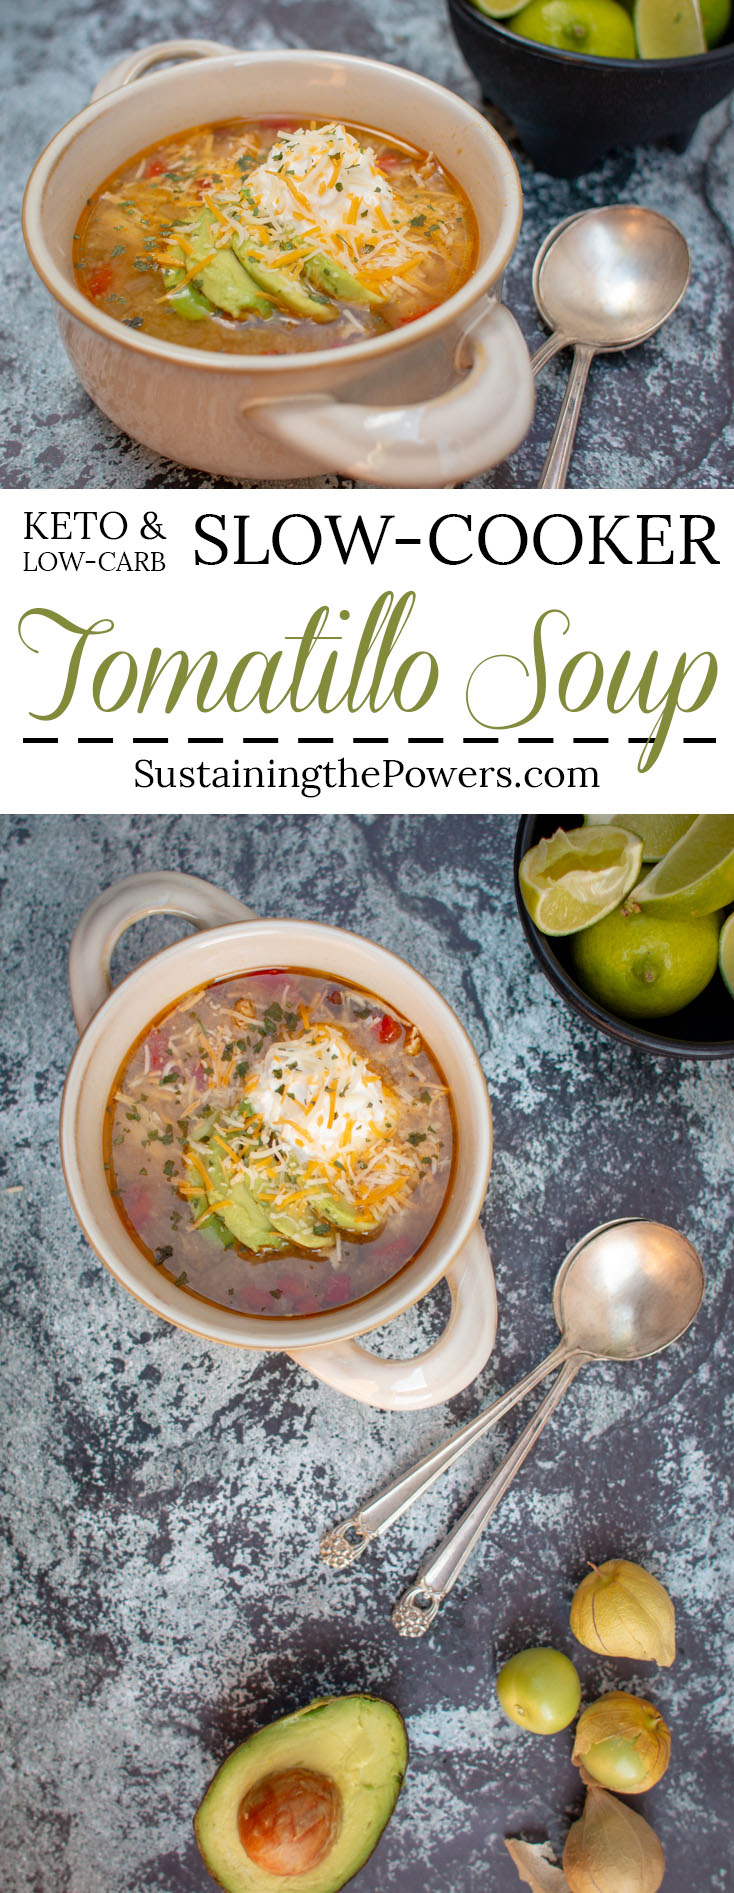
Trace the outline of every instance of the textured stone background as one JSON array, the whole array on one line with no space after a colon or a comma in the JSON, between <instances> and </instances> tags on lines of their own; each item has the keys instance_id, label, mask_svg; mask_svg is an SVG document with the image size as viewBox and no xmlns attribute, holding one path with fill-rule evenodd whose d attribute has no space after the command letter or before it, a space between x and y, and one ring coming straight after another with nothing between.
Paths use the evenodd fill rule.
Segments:
<instances>
[{"instance_id":1,"label":"textured stone background","mask_svg":"<svg viewBox=\"0 0 734 1893\"><path fill-rule=\"evenodd\" d=\"M49 299L27 261L18 220L23 184L42 146L67 118L84 105L100 73L125 52L154 40L184 35L208 37L252 49L311 46L380 57L415 68L478 103L478 90L453 39L442 0L268 0L151 0L96 0L22 0L8 25L9 90L4 110L7 146L2 219L2 353L8 374L6 440L0 451L0 472L4 485L145 487L218 484L166 462L117 433L79 388L59 342ZM535 252L549 228L569 212L620 199L648 202L677 221L693 252L693 277L683 305L673 321L641 350L595 363L585 402L570 482L576 487L627 486L709 487L731 481L733 460L734 130L731 100L706 115L684 157L661 147L616 152L584 178L571 183L538 174L517 150L525 195L525 225L506 280L506 293L532 350L544 334L532 302L530 275ZM567 353L551 364L539 380L536 421L527 440L509 463L474 483L488 488L536 485L568 373Z\"/></svg>"},{"instance_id":2,"label":"textured stone background","mask_svg":"<svg viewBox=\"0 0 734 1893\"><path fill-rule=\"evenodd\" d=\"M4 1382L14 1415L5 1476L10 1511L7 1811L3 1817L3 1893L203 1893L210 1884L191 1837L191 1816L215 1764L258 1723L324 1693L363 1687L392 1696L407 1718L413 1760L389 1833L359 1881L363 1893L510 1893L518 1884L501 1842L505 1832L558 1840L580 1799L567 1736L529 1738L503 1720L493 1696L496 1663L527 1642L556 1640L578 1657L586 1698L618 1682L651 1694L673 1726L674 1764L644 1804L667 1848L666 1893L724 1893L731 1888L732 1510L724 1466L734 1401L731 1343L725 1327L731 1297L734 1116L730 1066L655 1061L589 1034L563 1009L528 954L512 902L513 819L312 817L20 818L5 820L1 1079L7 1141L1 1182ZM84 905L115 876L163 864L207 875L262 910L350 925L411 957L456 1006L480 1053L495 1108L496 1154L486 1213L501 1299L498 1348L479 1382L446 1408L411 1417L374 1413L318 1385L286 1359L214 1349L152 1318L119 1288L86 1247L65 1195L56 1146L59 1093L75 1039L64 966L69 937ZM416 1647L400 1643L389 1626L389 1606L459 1505L498 1460L519 1425L515 1416L349 1575L328 1574L317 1561L317 1533L528 1368L552 1344L551 1279L568 1246L597 1221L635 1211L679 1223L701 1249L710 1280L704 1310L684 1344L638 1369L589 1368L544 1436L430 1636ZM639 1557L665 1578L678 1603L680 1653L672 1672L602 1662L572 1646L566 1609L587 1557ZM406 1349L437 1332L445 1307L441 1289L400 1325ZM117 956L119 974L176 930L159 921L129 937Z\"/></svg>"}]
</instances>

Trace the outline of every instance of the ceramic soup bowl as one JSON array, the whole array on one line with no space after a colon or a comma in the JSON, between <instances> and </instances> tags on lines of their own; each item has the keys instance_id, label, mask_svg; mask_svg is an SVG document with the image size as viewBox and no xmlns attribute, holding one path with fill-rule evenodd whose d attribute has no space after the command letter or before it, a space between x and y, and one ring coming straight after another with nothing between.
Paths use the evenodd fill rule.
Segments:
<instances>
[{"instance_id":1,"label":"ceramic soup bowl","mask_svg":"<svg viewBox=\"0 0 734 1893\"><path fill-rule=\"evenodd\" d=\"M336 471L373 484L431 486L460 482L503 460L527 433L535 406L528 351L514 318L500 302L501 279L519 234L522 205L520 181L509 151L495 130L462 99L414 74L373 61L305 51L248 54L194 40L161 43L120 62L98 85L91 104L57 134L36 164L25 193L24 230L31 259L54 299L62 339L80 380L97 405L127 434L174 461L233 480L276 481ZM347 346L297 355L236 356L172 345L128 328L84 297L74 281L71 238L89 192L134 152L190 125L263 114L334 119L375 127L437 154L471 199L479 228L479 255L473 274L456 294L412 324ZM185 61L154 72L163 60Z\"/></svg>"},{"instance_id":2,"label":"ceramic soup bowl","mask_svg":"<svg viewBox=\"0 0 734 1893\"><path fill-rule=\"evenodd\" d=\"M482 1070L467 1035L450 1007L431 985L401 958L356 934L320 924L258 918L247 906L195 876L155 871L130 877L107 888L83 915L71 944L69 976L74 1010L81 1037L68 1074L61 1111L61 1153L67 1187L77 1218L92 1247L118 1280L152 1311L203 1339L254 1349L285 1350L319 1379L367 1404L392 1409L428 1407L453 1396L476 1376L490 1355L496 1331L496 1301L492 1265L478 1221L486 1190L492 1153L491 1109ZM425 1245L393 1278L349 1306L301 1316L253 1316L200 1299L164 1275L133 1241L116 1209L104 1168L103 1117L116 1076L131 1047L149 1024L185 994L216 981L258 969L290 966L339 978L376 995L416 1025L445 1075L454 1106L457 1148L452 1179L442 1212ZM423 1354L402 1360L374 1357L356 1337L393 1319L419 1299L444 1276L451 1294L451 1313L441 1338ZM108 966L115 943L134 921L161 912L179 915L200 929L143 963L112 992Z\"/></svg>"}]
</instances>

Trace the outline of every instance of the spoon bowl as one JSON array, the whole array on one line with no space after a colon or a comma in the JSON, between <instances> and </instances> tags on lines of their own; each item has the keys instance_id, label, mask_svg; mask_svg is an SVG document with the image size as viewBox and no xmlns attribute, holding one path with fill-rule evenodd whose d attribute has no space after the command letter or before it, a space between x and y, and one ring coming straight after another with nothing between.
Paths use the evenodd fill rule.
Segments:
<instances>
[{"instance_id":1,"label":"spoon bowl","mask_svg":"<svg viewBox=\"0 0 734 1893\"><path fill-rule=\"evenodd\" d=\"M574 344L583 343L599 351L612 352L641 343L658 329L677 307L685 291L690 275L690 255L683 235L672 222L657 211L635 204L616 204L592 210L563 221L544 243L533 273L533 291L540 314L549 327Z\"/></svg>"},{"instance_id":2,"label":"spoon bowl","mask_svg":"<svg viewBox=\"0 0 734 1893\"><path fill-rule=\"evenodd\" d=\"M593 356L598 352L616 352L644 342L665 322L679 304L690 277L690 256L684 236L671 221L653 209L635 204L614 204L566 218L545 240L536 258L532 280L537 309L552 332L532 361L535 374L559 349L573 345L575 353L571 374L539 484L540 488L565 486L586 381Z\"/></svg>"},{"instance_id":3,"label":"spoon bowl","mask_svg":"<svg viewBox=\"0 0 734 1893\"><path fill-rule=\"evenodd\" d=\"M570 1253L556 1276L553 1303L565 1350L591 1358L627 1361L642 1359L667 1347L687 1330L701 1305L705 1277L698 1253L682 1234L660 1223L640 1218L626 1218L607 1223L590 1232Z\"/></svg>"}]
</instances>

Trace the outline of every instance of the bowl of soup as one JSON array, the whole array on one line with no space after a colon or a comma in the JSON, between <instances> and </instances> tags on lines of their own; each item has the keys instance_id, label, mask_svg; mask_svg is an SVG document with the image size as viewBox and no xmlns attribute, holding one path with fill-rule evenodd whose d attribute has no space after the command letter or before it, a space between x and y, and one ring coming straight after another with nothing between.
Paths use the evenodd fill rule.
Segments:
<instances>
[{"instance_id":1,"label":"bowl of soup","mask_svg":"<svg viewBox=\"0 0 734 1893\"><path fill-rule=\"evenodd\" d=\"M186 41L163 43L123 61L100 84L91 104L52 140L31 174L24 205L24 230L31 259L52 296L64 345L88 394L120 428L159 453L210 474L236 479L283 479L336 471L380 485L436 485L468 479L513 451L530 427L534 396L528 352L516 321L500 300L502 277L519 233L523 200L516 166L498 133L467 103L417 75L367 60L303 51L248 54Z\"/></svg>"},{"instance_id":2,"label":"bowl of soup","mask_svg":"<svg viewBox=\"0 0 734 1893\"><path fill-rule=\"evenodd\" d=\"M67 1079L61 1115L61 1159L72 1204L91 1245L121 1283L157 1314L205 1339L264 1350L283 1349L331 1385L371 1404L392 1407L430 1405L455 1393L481 1370L494 1343L496 1307L491 1261L478 1221L492 1160L491 1112L486 1084L470 1040L446 1001L405 960L354 934L317 923L261 920L240 902L192 876L162 873L134 876L106 890L80 920L70 951L70 984L81 1037ZM452 1299L448 1325L434 1346L406 1360L373 1357L355 1338L401 1314L445 1275ZM106 975L113 944L133 921L162 910L182 915L200 930L144 962L112 993Z\"/></svg>"}]
</instances>

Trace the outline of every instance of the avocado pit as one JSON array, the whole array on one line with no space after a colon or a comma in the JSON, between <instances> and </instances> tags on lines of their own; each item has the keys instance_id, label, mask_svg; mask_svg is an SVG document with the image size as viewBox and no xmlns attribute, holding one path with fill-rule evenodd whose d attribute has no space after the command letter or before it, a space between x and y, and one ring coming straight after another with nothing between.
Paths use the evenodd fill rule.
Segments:
<instances>
[{"instance_id":1,"label":"avocado pit","mask_svg":"<svg viewBox=\"0 0 734 1893\"><path fill-rule=\"evenodd\" d=\"M264 1776L250 1788L240 1803L237 1816L238 1833L243 1847L253 1865L275 1876L304 1874L322 1863L336 1842L342 1825L342 1799L336 1782L327 1775L305 1767L292 1767Z\"/></svg>"}]
</instances>

